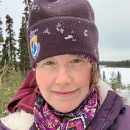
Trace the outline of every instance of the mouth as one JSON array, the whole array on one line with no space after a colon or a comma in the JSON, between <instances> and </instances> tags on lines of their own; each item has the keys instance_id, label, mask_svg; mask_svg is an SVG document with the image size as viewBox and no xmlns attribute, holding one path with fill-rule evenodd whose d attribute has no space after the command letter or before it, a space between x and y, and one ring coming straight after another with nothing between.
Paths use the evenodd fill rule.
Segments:
<instances>
[{"instance_id":1,"label":"mouth","mask_svg":"<svg viewBox=\"0 0 130 130\"><path fill-rule=\"evenodd\" d=\"M75 90L71 91L64 91L66 92L62 91L64 92L60 91L51 91L58 96L63 96L61 97L67 96L71 96L78 90Z\"/></svg>"}]
</instances>

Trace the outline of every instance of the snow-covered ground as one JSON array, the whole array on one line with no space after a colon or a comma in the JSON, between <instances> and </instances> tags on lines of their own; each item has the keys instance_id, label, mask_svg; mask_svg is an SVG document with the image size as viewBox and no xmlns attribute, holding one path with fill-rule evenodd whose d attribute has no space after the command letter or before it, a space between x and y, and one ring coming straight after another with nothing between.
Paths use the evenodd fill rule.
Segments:
<instances>
[{"instance_id":1,"label":"snow-covered ground","mask_svg":"<svg viewBox=\"0 0 130 130\"><path fill-rule=\"evenodd\" d=\"M119 71L122 77L122 79L121 79L123 84L126 86L129 84L130 84L130 68L114 68L110 67L100 66L100 74L103 75L103 71L105 71L105 75L107 80L109 80L111 76L112 71L113 72L117 75L118 71ZM127 88L124 90L117 89L117 92L116 93L120 95L122 98L123 96L124 103L130 105L130 90Z\"/></svg>"},{"instance_id":2,"label":"snow-covered ground","mask_svg":"<svg viewBox=\"0 0 130 130\"><path fill-rule=\"evenodd\" d=\"M120 95L122 98L123 96L124 103L130 105L130 90L126 88L125 90L117 90L117 92L116 93Z\"/></svg>"}]
</instances>

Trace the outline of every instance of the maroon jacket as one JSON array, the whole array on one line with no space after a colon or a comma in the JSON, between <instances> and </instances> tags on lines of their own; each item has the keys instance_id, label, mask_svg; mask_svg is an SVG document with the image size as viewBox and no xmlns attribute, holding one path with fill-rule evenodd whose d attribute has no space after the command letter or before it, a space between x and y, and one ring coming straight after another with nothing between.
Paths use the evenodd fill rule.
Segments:
<instances>
[{"instance_id":1,"label":"maroon jacket","mask_svg":"<svg viewBox=\"0 0 130 130\"><path fill-rule=\"evenodd\" d=\"M36 97L36 92L34 92L35 89L37 85L35 75L35 71L29 71L25 79L19 89L18 92L17 92L9 103L7 107L9 112L12 113L17 112L15 111L19 108L29 113L33 114L33 108Z\"/></svg>"}]
</instances>

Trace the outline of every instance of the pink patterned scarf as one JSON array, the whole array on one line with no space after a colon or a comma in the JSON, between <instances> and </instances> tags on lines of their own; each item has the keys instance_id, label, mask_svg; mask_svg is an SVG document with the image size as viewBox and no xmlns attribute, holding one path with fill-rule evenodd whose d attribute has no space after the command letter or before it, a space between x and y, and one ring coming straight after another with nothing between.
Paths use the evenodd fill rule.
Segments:
<instances>
[{"instance_id":1,"label":"pink patterned scarf","mask_svg":"<svg viewBox=\"0 0 130 130\"><path fill-rule=\"evenodd\" d=\"M43 98L41 94L38 94L34 107L34 118L35 124L38 130L82 130L86 128L91 122L96 112L99 107L100 103L99 99L98 86L94 85L92 85L90 90L88 94L87 94L85 98L77 108L71 112L67 113L62 113L57 111L48 104Z\"/></svg>"}]
</instances>

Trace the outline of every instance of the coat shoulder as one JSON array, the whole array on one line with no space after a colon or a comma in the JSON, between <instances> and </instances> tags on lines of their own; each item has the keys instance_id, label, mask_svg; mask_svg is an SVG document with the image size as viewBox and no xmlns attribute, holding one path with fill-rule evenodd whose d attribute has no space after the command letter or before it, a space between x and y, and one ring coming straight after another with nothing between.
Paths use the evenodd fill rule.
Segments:
<instances>
[{"instance_id":1,"label":"coat shoulder","mask_svg":"<svg viewBox=\"0 0 130 130\"><path fill-rule=\"evenodd\" d=\"M3 130L11 130L9 129L14 130L29 130L33 124L34 122L33 115L22 110L18 111L13 114L11 114L8 116L0 119L0 128Z\"/></svg>"}]
</instances>

